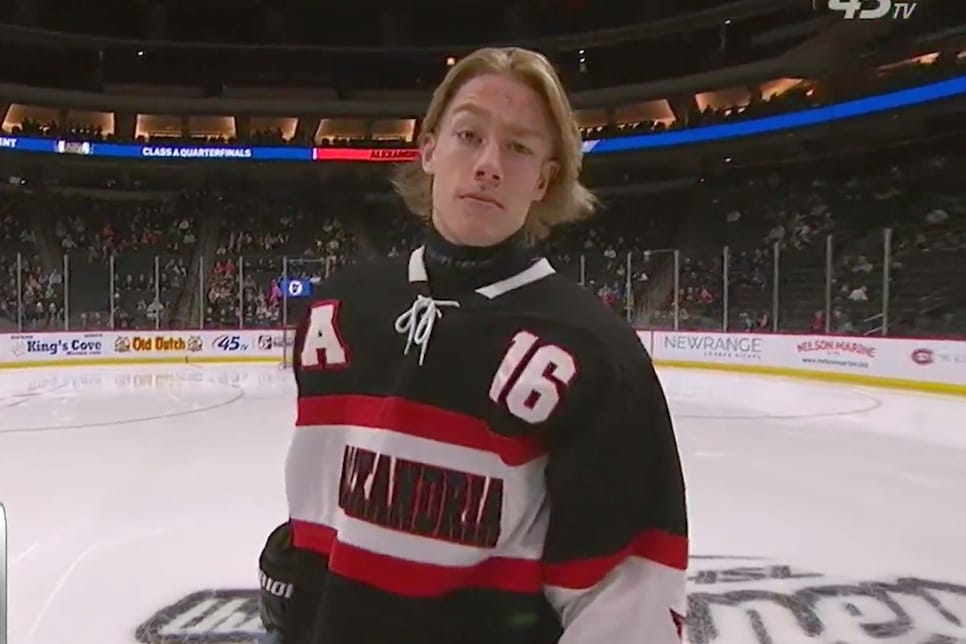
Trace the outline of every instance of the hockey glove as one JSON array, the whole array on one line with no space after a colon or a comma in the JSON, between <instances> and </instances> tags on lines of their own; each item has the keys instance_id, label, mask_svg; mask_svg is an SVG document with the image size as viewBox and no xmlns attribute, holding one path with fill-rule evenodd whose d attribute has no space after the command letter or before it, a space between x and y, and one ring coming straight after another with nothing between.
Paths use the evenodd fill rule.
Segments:
<instances>
[{"instance_id":1,"label":"hockey glove","mask_svg":"<svg viewBox=\"0 0 966 644\"><path fill-rule=\"evenodd\" d=\"M276 635L279 640L284 636L292 597L295 591L294 581L296 573L295 551L293 547L290 524L286 521L272 531L259 557L260 602L259 607L261 621L269 635Z\"/></svg>"}]
</instances>

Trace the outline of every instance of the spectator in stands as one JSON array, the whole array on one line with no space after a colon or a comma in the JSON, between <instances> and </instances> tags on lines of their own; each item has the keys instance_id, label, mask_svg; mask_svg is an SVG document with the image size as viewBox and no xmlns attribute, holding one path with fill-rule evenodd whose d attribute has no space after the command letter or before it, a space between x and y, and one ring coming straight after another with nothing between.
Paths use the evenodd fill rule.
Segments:
<instances>
[{"instance_id":1,"label":"spectator in stands","mask_svg":"<svg viewBox=\"0 0 966 644\"><path fill-rule=\"evenodd\" d=\"M825 314L823 310L817 310L813 315L809 328L809 331L814 334L824 334L826 329Z\"/></svg>"},{"instance_id":2,"label":"spectator in stands","mask_svg":"<svg viewBox=\"0 0 966 644\"><path fill-rule=\"evenodd\" d=\"M873 264L863 255L859 255L854 266L853 265L852 272L857 273L859 272L867 274L871 273L874 268Z\"/></svg>"},{"instance_id":3,"label":"spectator in stands","mask_svg":"<svg viewBox=\"0 0 966 644\"><path fill-rule=\"evenodd\" d=\"M868 291L867 287L863 285L852 290L849 295L848 299L853 302L869 302Z\"/></svg>"},{"instance_id":4,"label":"spectator in stands","mask_svg":"<svg viewBox=\"0 0 966 644\"><path fill-rule=\"evenodd\" d=\"M752 331L754 327L754 321L749 313L744 311L739 314L739 328L741 331L748 332Z\"/></svg>"},{"instance_id":5,"label":"spectator in stands","mask_svg":"<svg viewBox=\"0 0 966 644\"><path fill-rule=\"evenodd\" d=\"M832 312L831 327L833 331L838 334L850 334L855 331L854 326L849 317L840 308L835 307Z\"/></svg>"}]
</instances>

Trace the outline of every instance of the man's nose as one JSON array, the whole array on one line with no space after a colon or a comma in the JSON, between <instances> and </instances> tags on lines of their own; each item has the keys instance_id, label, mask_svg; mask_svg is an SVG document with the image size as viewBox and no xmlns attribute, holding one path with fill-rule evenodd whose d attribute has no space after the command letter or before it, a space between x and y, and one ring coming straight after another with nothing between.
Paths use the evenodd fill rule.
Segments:
<instances>
[{"instance_id":1,"label":"man's nose","mask_svg":"<svg viewBox=\"0 0 966 644\"><path fill-rule=\"evenodd\" d=\"M480 148L475 169L475 175L477 179L494 182L499 182L502 178L502 167L500 155L500 147L498 142L491 139L487 139Z\"/></svg>"}]
</instances>

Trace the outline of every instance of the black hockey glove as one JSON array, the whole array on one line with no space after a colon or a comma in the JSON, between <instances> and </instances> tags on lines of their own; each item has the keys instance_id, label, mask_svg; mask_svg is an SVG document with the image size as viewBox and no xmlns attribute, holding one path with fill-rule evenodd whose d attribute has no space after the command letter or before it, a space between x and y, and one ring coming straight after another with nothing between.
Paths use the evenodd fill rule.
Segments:
<instances>
[{"instance_id":1,"label":"black hockey glove","mask_svg":"<svg viewBox=\"0 0 966 644\"><path fill-rule=\"evenodd\" d=\"M275 635L275 641L283 639L286 632L286 625L295 588L294 580L297 571L290 524L286 521L272 531L259 557L260 602L259 606L261 622L269 635Z\"/></svg>"}]
</instances>

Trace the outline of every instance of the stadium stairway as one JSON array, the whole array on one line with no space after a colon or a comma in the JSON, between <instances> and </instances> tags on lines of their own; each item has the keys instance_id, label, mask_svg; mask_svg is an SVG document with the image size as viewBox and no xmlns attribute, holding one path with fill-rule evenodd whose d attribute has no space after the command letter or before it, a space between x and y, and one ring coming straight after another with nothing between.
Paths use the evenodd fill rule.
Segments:
<instances>
[{"instance_id":1,"label":"stadium stairway","mask_svg":"<svg viewBox=\"0 0 966 644\"><path fill-rule=\"evenodd\" d=\"M206 294L200 287L200 275L204 275L206 279L211 275L225 222L222 212L217 208L211 208L209 216L202 220L195 253L192 259L184 288L175 306L166 311L165 327L174 328L200 328L204 321L204 316L201 310Z\"/></svg>"}]
</instances>

